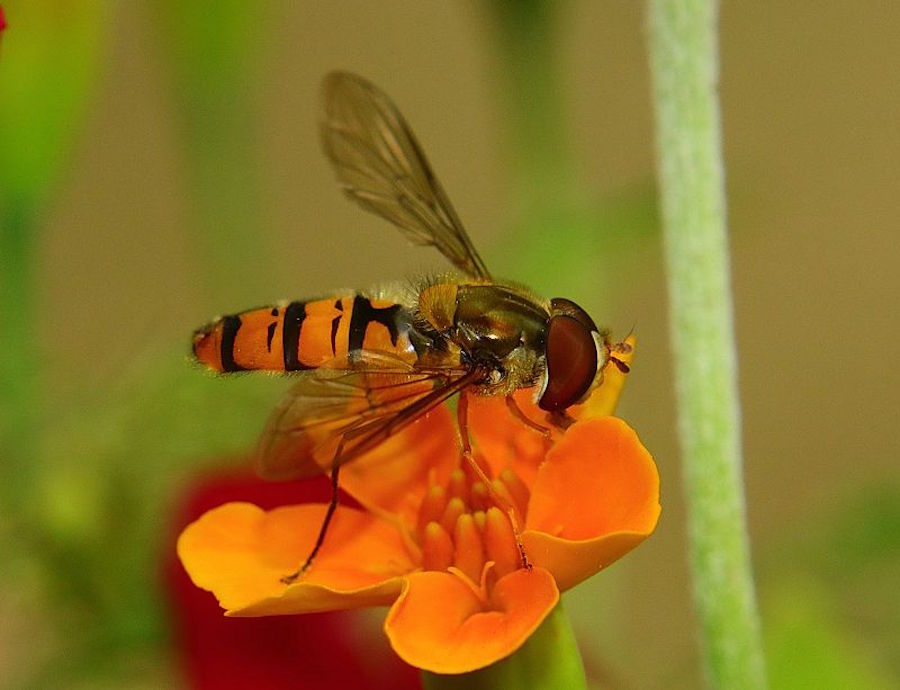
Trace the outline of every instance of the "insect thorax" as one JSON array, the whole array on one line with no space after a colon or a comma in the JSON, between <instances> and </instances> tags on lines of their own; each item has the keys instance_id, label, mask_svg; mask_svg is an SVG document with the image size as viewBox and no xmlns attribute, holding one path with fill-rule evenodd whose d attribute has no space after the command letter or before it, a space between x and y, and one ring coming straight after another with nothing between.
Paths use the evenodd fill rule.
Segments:
<instances>
[{"instance_id":1,"label":"insect thorax","mask_svg":"<svg viewBox=\"0 0 900 690\"><path fill-rule=\"evenodd\" d=\"M519 388L536 385L544 367L544 351L548 313L544 307L522 291L495 284L460 284L447 282L428 286L420 291L417 319L418 331L431 334L435 348L458 358L456 362L484 367L488 372L487 380L474 390L481 395L508 394Z\"/></svg>"}]
</instances>

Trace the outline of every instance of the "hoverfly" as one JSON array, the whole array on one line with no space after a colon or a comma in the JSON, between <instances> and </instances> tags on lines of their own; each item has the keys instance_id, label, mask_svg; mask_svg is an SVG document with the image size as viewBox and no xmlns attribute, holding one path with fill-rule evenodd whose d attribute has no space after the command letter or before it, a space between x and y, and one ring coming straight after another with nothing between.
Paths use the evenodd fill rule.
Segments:
<instances>
[{"instance_id":1,"label":"hoverfly","mask_svg":"<svg viewBox=\"0 0 900 690\"><path fill-rule=\"evenodd\" d=\"M390 221L417 244L435 246L463 275L428 279L408 294L388 291L344 293L320 299L276 304L219 318L193 333L193 353L199 362L218 372L261 370L296 373L297 381L271 415L258 446L260 474L273 479L301 478L331 472L332 498L316 543L300 570L282 579L290 583L307 570L321 546L337 503L339 467L365 453L459 393L458 415L464 455L470 454L465 420L466 395L505 396L511 412L532 428L547 433L548 428L524 416L511 395L520 388L536 388L535 400L553 425L566 426L566 408L583 400L602 381L604 368L611 362L626 372L628 366L615 355L628 345L614 344L582 308L565 298L543 299L516 285L494 280L477 252L407 122L389 98L365 79L343 71L328 74L323 85L325 114L321 126L321 141L346 195L366 209Z\"/></svg>"}]
</instances>

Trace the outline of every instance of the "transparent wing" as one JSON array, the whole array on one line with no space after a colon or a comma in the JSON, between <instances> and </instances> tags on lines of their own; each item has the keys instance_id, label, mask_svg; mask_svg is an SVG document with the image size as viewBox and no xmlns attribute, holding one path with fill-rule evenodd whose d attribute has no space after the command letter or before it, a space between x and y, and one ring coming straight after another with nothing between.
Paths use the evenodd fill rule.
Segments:
<instances>
[{"instance_id":1,"label":"transparent wing","mask_svg":"<svg viewBox=\"0 0 900 690\"><path fill-rule=\"evenodd\" d=\"M361 351L350 361L344 356L321 368L304 373L299 382L291 388L271 415L259 443L258 460L260 473L267 478L280 479L314 476L359 457L479 378L483 372L460 369L420 370L387 352Z\"/></svg>"},{"instance_id":2,"label":"transparent wing","mask_svg":"<svg viewBox=\"0 0 900 690\"><path fill-rule=\"evenodd\" d=\"M399 227L416 243L434 246L456 266L470 276L489 280L490 275L468 236L408 124L391 100L375 86L357 75L345 72L333 72L326 77L323 86L325 112L321 132L324 150L334 165L339 182L348 196L366 209L383 217Z\"/></svg>"}]
</instances>

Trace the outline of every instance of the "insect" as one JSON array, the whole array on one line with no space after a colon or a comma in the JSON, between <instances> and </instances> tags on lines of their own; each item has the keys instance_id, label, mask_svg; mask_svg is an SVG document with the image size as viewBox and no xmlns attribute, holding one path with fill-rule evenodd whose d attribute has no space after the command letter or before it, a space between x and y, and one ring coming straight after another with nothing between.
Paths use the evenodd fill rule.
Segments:
<instances>
[{"instance_id":1,"label":"insect","mask_svg":"<svg viewBox=\"0 0 900 690\"><path fill-rule=\"evenodd\" d=\"M300 570L282 579L290 583L308 569L319 550L337 503L339 469L459 393L458 415L464 455L470 451L465 419L467 395L505 396L511 412L537 431L548 432L548 428L524 416L511 395L520 388L535 388L537 405L548 414L548 423L564 426L570 421L565 409L583 400L602 381L604 369L610 362L627 372L627 365L615 356L628 345L614 344L581 307L566 298L541 299L522 287L494 279L477 252L407 122L389 98L371 83L352 73L329 73L323 84L324 115L321 126L322 143L346 195L366 209L390 221L417 244L435 246L462 275L425 279L413 289L344 293L319 299L276 304L219 318L193 333L193 353L198 361L217 372L264 370L293 373L297 381L273 412L262 435L258 450L260 473L275 480L331 473L332 498L316 543Z\"/></svg>"}]
</instances>

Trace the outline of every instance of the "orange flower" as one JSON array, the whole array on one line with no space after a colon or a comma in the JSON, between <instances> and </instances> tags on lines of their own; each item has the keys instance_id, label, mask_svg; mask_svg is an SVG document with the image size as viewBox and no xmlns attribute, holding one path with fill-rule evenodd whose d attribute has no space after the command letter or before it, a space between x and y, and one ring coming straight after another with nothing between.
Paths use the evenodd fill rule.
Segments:
<instances>
[{"instance_id":1,"label":"orange flower","mask_svg":"<svg viewBox=\"0 0 900 690\"><path fill-rule=\"evenodd\" d=\"M338 507L324 545L311 569L298 581L287 586L280 581L306 557L324 516L325 505L307 504L265 511L249 503L229 503L207 513L181 533L177 552L195 584L214 593L229 616L260 616L391 605L383 627L394 649L407 663L437 673L465 673L491 664L517 650L558 603L559 594L614 562L653 532L659 513L657 468L631 428L611 414L625 378L610 365L606 380L585 405L568 410L578 421L549 441L512 416L501 398L472 398L469 408L469 425L480 473L460 461L456 428L448 409L442 407L363 458L341 468L342 486L363 508ZM531 420L544 418L523 390L516 400ZM531 569L524 569L509 514L518 524Z\"/></svg>"}]
</instances>

